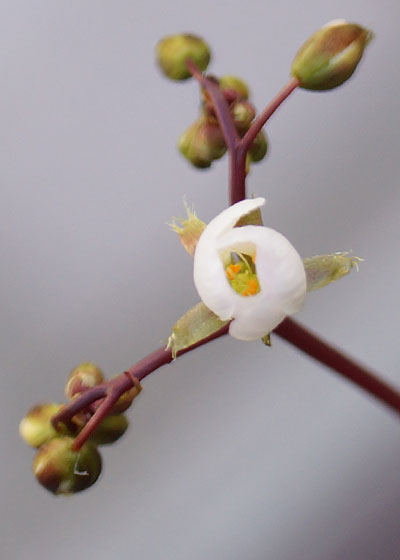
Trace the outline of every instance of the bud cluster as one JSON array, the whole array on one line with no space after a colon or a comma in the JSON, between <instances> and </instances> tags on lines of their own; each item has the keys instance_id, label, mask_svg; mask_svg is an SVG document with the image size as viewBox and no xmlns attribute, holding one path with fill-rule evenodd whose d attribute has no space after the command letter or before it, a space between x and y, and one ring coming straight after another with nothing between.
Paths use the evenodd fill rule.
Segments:
<instances>
[{"instance_id":1,"label":"bud cluster","mask_svg":"<svg viewBox=\"0 0 400 560\"><path fill-rule=\"evenodd\" d=\"M208 92L202 88L201 95L201 109L199 118L179 137L178 147L183 156L193 165L198 168L207 168L211 166L212 162L220 158L225 154L227 149L223 134L215 112L215 108ZM255 107L249 100L249 89L246 83L239 78L231 75L226 75L219 78L208 75L208 79L213 81L219 86L228 105L231 117L240 138L248 131L256 115ZM261 131L256 138L248 153L248 163L261 161L267 153L267 141L265 133Z\"/></svg>"},{"instance_id":2,"label":"bud cluster","mask_svg":"<svg viewBox=\"0 0 400 560\"><path fill-rule=\"evenodd\" d=\"M20 436L31 446L38 449L32 465L34 474L40 484L56 495L76 493L89 487L96 482L100 474L102 461L96 446L114 443L124 434L128 426L128 420L123 413L128 409L140 390L140 386L131 389L122 395L113 406L109 415L100 422L84 445L78 451L73 448L74 439L88 422L102 401L97 401L75 415L67 425L61 422L54 426L51 419L61 411L64 405L57 403L47 403L34 406L20 422ZM70 372L65 388L66 397L70 402L86 391L105 382L104 373L92 362L83 362Z\"/></svg>"}]
</instances>

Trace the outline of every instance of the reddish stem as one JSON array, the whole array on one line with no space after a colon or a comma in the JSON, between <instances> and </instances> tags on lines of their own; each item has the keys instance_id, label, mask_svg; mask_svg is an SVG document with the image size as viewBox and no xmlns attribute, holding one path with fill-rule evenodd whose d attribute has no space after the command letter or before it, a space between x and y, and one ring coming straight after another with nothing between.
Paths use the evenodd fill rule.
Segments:
<instances>
[{"instance_id":1,"label":"reddish stem","mask_svg":"<svg viewBox=\"0 0 400 560\"><path fill-rule=\"evenodd\" d=\"M55 427L60 423L68 423L76 413L86 408L92 403L104 397L104 400L96 411L75 439L74 444L76 450L81 448L99 424L109 413L114 405L121 395L132 388L133 384L132 376L140 381L158 368L171 362L173 358L171 349L161 347L153 352L137 363L124 373L108 382L90 389L86 391L62 408L60 412L52 418L52 422ZM228 333L229 327L229 323L217 331L209 336L190 346L178 352L177 357L182 355L192 350Z\"/></svg>"},{"instance_id":2,"label":"reddish stem","mask_svg":"<svg viewBox=\"0 0 400 560\"><path fill-rule=\"evenodd\" d=\"M230 163L229 167L230 171L230 185L229 192L230 206L246 198L246 152L244 152L239 144L229 153L230 159Z\"/></svg>"},{"instance_id":3,"label":"reddish stem","mask_svg":"<svg viewBox=\"0 0 400 560\"><path fill-rule=\"evenodd\" d=\"M215 112L228 149L231 153L232 152L240 140L239 136L230 113L228 104L219 86L212 80L206 77L191 59L186 60L186 66L199 83L208 93L214 105Z\"/></svg>"},{"instance_id":4,"label":"reddish stem","mask_svg":"<svg viewBox=\"0 0 400 560\"><path fill-rule=\"evenodd\" d=\"M289 81L269 104L265 108L254 121L250 128L246 133L242 139L240 148L246 153L251 146L257 135L269 119L286 98L300 85L298 79L293 77Z\"/></svg>"},{"instance_id":5,"label":"reddish stem","mask_svg":"<svg viewBox=\"0 0 400 560\"><path fill-rule=\"evenodd\" d=\"M274 331L277 335L286 340L311 357L335 371L385 404L393 409L400 415L400 393L394 388L387 383L381 380L372 372L362 366L329 344L318 336L290 318L286 318Z\"/></svg>"}]
</instances>

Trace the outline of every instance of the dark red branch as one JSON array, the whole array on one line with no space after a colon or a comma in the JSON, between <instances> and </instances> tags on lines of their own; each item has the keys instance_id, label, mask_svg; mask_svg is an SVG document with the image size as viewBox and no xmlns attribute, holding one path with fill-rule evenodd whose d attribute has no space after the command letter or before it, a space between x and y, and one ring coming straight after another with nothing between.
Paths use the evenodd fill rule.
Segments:
<instances>
[{"instance_id":1,"label":"dark red branch","mask_svg":"<svg viewBox=\"0 0 400 560\"><path fill-rule=\"evenodd\" d=\"M251 126L242 139L240 149L246 153L251 146L257 135L269 119L286 98L299 86L299 81L295 78L291 78L287 84L284 87L276 96L256 118Z\"/></svg>"},{"instance_id":2,"label":"dark red branch","mask_svg":"<svg viewBox=\"0 0 400 560\"><path fill-rule=\"evenodd\" d=\"M373 373L329 344L318 336L290 318L286 318L274 331L277 335L286 340L306 354L335 371L360 388L361 388L400 414L400 394L396 389L380 379Z\"/></svg>"},{"instance_id":3,"label":"dark red branch","mask_svg":"<svg viewBox=\"0 0 400 560\"><path fill-rule=\"evenodd\" d=\"M148 355L125 372L119 376L107 382L86 391L69 403L64 406L59 413L52 418L52 423L56 427L61 423L67 424L74 415L100 399L104 399L93 415L76 438L74 444L74 449L79 449L87 440L101 421L108 415L120 396L132 388L133 384L132 377L140 381L158 368L171 362L173 358L171 349L161 347ZM229 327L229 323L211 335L192 345L178 352L177 357L182 355L192 350L228 333Z\"/></svg>"},{"instance_id":4,"label":"dark red branch","mask_svg":"<svg viewBox=\"0 0 400 560\"><path fill-rule=\"evenodd\" d=\"M231 152L240 140L239 136L230 113L228 104L222 92L217 83L205 76L191 59L186 60L186 66L193 76L208 93L213 103L216 115L228 149Z\"/></svg>"}]
</instances>

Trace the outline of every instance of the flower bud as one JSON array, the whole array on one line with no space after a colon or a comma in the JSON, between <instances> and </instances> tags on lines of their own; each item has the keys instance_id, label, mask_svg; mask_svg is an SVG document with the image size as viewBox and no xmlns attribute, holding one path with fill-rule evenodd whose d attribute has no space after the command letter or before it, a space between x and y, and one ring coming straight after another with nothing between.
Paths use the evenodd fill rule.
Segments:
<instances>
[{"instance_id":1,"label":"flower bud","mask_svg":"<svg viewBox=\"0 0 400 560\"><path fill-rule=\"evenodd\" d=\"M264 132L260 131L253 142L249 150L248 154L252 162L258 162L262 160L265 156L267 152L268 148L268 144L266 136Z\"/></svg>"},{"instance_id":2,"label":"flower bud","mask_svg":"<svg viewBox=\"0 0 400 560\"><path fill-rule=\"evenodd\" d=\"M73 369L70 373L65 389L65 393L68 399L72 399L75 395L102 383L104 380L104 375L98 366L90 362L83 362Z\"/></svg>"},{"instance_id":3,"label":"flower bud","mask_svg":"<svg viewBox=\"0 0 400 560\"><path fill-rule=\"evenodd\" d=\"M111 415L116 415L120 414L124 412L131 406L134 399L139 393L142 390L135 387L132 387L131 389L121 395L121 396L113 406L110 412Z\"/></svg>"},{"instance_id":4,"label":"flower bud","mask_svg":"<svg viewBox=\"0 0 400 560\"><path fill-rule=\"evenodd\" d=\"M178 147L183 156L191 162L195 167L202 168L210 167L213 160L218 159L223 156L226 151L226 147L223 135L218 124L206 119L199 119L188 128L180 137L178 141Z\"/></svg>"},{"instance_id":5,"label":"flower bud","mask_svg":"<svg viewBox=\"0 0 400 560\"><path fill-rule=\"evenodd\" d=\"M222 90L233 90L236 94L239 99L247 100L249 97L249 89L247 85L244 81L237 77L230 75L226 75L219 78L219 85Z\"/></svg>"},{"instance_id":6,"label":"flower bud","mask_svg":"<svg viewBox=\"0 0 400 560\"><path fill-rule=\"evenodd\" d=\"M60 435L60 433L54 429L51 423L51 418L60 411L63 405L55 403L44 403L46 404L37 405L31 409L21 421L19 427L19 431L21 436L28 445L37 448L53 438ZM65 427L64 433L68 433L68 431ZM60 424L60 430L62 426L64 425Z\"/></svg>"},{"instance_id":7,"label":"flower bud","mask_svg":"<svg viewBox=\"0 0 400 560\"><path fill-rule=\"evenodd\" d=\"M70 437L64 436L55 438L42 446L39 450L34 459L32 468L35 476L40 484L48 490L56 495L63 494L72 494L83 490L95 483L101 472L101 457L96 447L89 443L85 443L80 450L76 451L72 448L74 439Z\"/></svg>"},{"instance_id":8,"label":"flower bud","mask_svg":"<svg viewBox=\"0 0 400 560\"><path fill-rule=\"evenodd\" d=\"M111 415L106 417L98 426L90 437L89 441L95 445L102 445L114 443L116 441L123 435L128 427L128 421L125 415L120 414L118 415Z\"/></svg>"},{"instance_id":9,"label":"flower bud","mask_svg":"<svg viewBox=\"0 0 400 560\"><path fill-rule=\"evenodd\" d=\"M362 56L365 47L372 37L372 32L356 24L349 23L344 20L334 20L323 27L311 36L300 49L294 59L291 69L292 75L300 81L300 87L311 90L326 90L335 88L345 82L354 72Z\"/></svg>"},{"instance_id":10,"label":"flower bud","mask_svg":"<svg viewBox=\"0 0 400 560\"><path fill-rule=\"evenodd\" d=\"M175 80L184 80L191 77L191 74L187 68L186 61L189 57L203 72L207 67L211 58L211 54L208 46L202 38L189 34L180 34L178 35L168 36L159 41L156 48L157 61L164 74L169 78Z\"/></svg>"},{"instance_id":11,"label":"flower bud","mask_svg":"<svg viewBox=\"0 0 400 560\"><path fill-rule=\"evenodd\" d=\"M231 110L234 122L237 129L239 133L243 133L247 131L250 127L251 123L254 118L256 113L253 105L247 101L240 101L242 102L235 103Z\"/></svg>"}]
</instances>

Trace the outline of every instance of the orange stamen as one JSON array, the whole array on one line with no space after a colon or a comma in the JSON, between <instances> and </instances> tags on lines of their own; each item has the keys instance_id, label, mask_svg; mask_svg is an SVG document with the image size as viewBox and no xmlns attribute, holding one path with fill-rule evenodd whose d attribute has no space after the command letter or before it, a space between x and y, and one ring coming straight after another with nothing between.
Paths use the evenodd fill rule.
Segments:
<instances>
[{"instance_id":1,"label":"orange stamen","mask_svg":"<svg viewBox=\"0 0 400 560\"><path fill-rule=\"evenodd\" d=\"M239 264L230 264L226 269L226 273L227 277L229 280L233 280L233 279L236 275L241 269L241 265Z\"/></svg>"},{"instance_id":2,"label":"orange stamen","mask_svg":"<svg viewBox=\"0 0 400 560\"><path fill-rule=\"evenodd\" d=\"M254 278L250 278L247 283L247 287L242 293L241 291L241 295L246 297L249 296L257 294L259 291L259 286L258 281Z\"/></svg>"}]
</instances>

